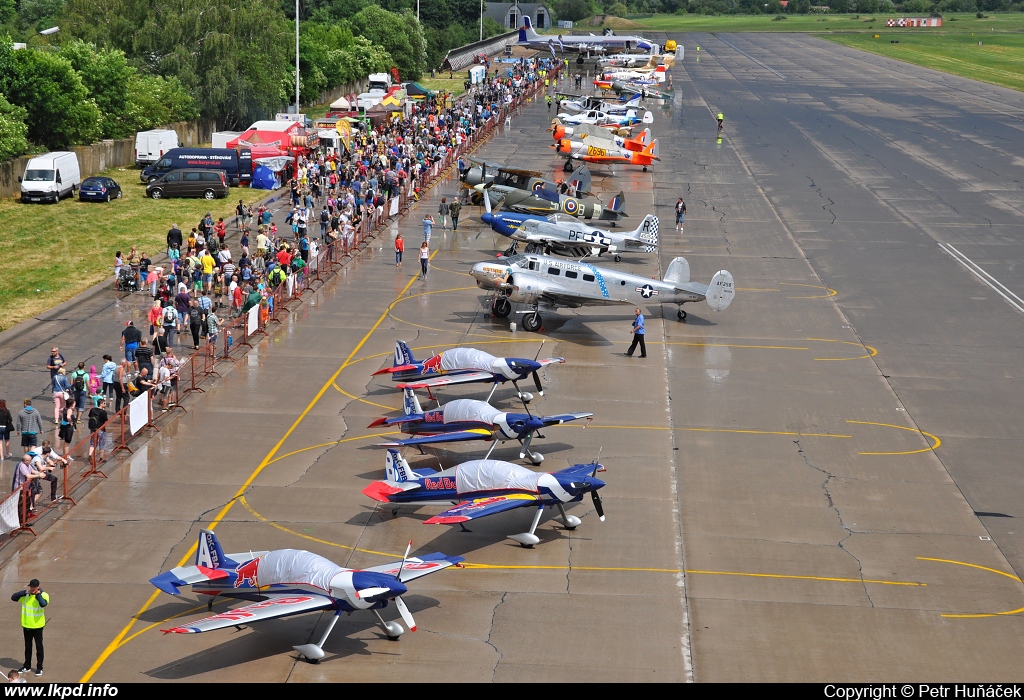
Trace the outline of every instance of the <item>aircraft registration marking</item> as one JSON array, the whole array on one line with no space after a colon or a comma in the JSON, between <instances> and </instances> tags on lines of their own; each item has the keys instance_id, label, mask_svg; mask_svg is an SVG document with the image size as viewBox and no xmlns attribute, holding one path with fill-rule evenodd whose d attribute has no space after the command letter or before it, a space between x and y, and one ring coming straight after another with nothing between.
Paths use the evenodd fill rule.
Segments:
<instances>
[{"instance_id":1,"label":"aircraft registration marking","mask_svg":"<svg viewBox=\"0 0 1024 700\"><path fill-rule=\"evenodd\" d=\"M593 146L588 146L587 153L588 156L607 156L608 154L606 149Z\"/></svg>"}]
</instances>

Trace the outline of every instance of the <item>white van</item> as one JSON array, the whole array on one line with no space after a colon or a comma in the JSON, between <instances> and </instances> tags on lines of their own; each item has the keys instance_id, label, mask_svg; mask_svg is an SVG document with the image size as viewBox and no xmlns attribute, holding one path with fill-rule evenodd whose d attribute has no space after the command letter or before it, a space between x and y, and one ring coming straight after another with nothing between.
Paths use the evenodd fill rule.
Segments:
<instances>
[{"instance_id":1,"label":"white van","mask_svg":"<svg viewBox=\"0 0 1024 700\"><path fill-rule=\"evenodd\" d=\"M368 76L368 91L380 90L385 92L393 86L393 83L391 75L387 73L375 73Z\"/></svg>"},{"instance_id":2,"label":"white van","mask_svg":"<svg viewBox=\"0 0 1024 700\"><path fill-rule=\"evenodd\" d=\"M21 201L26 202L42 202L51 201L55 203L61 198L74 194L82 180L77 155L72 152L53 152L30 159L26 167L24 176L17 178L21 185Z\"/></svg>"},{"instance_id":3,"label":"white van","mask_svg":"<svg viewBox=\"0 0 1024 700\"><path fill-rule=\"evenodd\" d=\"M137 133L135 147L135 163L140 166L154 163L168 151L180 146L177 133L173 130L150 130Z\"/></svg>"}]
</instances>

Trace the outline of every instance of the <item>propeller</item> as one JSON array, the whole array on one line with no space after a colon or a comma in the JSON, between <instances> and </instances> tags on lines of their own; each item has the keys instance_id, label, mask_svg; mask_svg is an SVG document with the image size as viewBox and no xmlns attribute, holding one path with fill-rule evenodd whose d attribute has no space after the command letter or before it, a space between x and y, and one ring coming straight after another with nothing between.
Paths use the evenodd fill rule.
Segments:
<instances>
[{"instance_id":1,"label":"propeller","mask_svg":"<svg viewBox=\"0 0 1024 700\"><path fill-rule=\"evenodd\" d=\"M398 610L410 631L415 632L417 628L416 624L408 608L401 597L395 597L394 600Z\"/></svg>"},{"instance_id":2,"label":"propeller","mask_svg":"<svg viewBox=\"0 0 1024 700\"><path fill-rule=\"evenodd\" d=\"M403 557L403 559L399 569L395 577L401 582L401 575L405 564L411 551L411 548L413 543L411 540L408 544L407 549Z\"/></svg>"},{"instance_id":3,"label":"propeller","mask_svg":"<svg viewBox=\"0 0 1024 700\"><path fill-rule=\"evenodd\" d=\"M520 455L520 459L523 459L529 452L529 448L533 438L534 433L531 429L526 435L523 441L521 450Z\"/></svg>"},{"instance_id":4,"label":"propeller","mask_svg":"<svg viewBox=\"0 0 1024 700\"><path fill-rule=\"evenodd\" d=\"M591 493L594 506L597 513L599 517L600 521L605 522L605 516L601 499L599 495L598 491L594 490Z\"/></svg>"},{"instance_id":5,"label":"propeller","mask_svg":"<svg viewBox=\"0 0 1024 700\"><path fill-rule=\"evenodd\" d=\"M538 392L542 397L544 394L541 381L537 369L532 374L535 385ZM538 360L543 348L545 340L542 340L539 347L534 359L535 363Z\"/></svg>"}]
</instances>

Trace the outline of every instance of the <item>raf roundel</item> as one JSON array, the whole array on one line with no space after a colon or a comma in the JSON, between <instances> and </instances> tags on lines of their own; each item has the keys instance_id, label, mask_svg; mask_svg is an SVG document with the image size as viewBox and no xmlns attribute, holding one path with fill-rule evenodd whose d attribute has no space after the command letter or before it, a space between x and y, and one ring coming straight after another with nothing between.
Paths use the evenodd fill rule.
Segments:
<instances>
[{"instance_id":1,"label":"raf roundel","mask_svg":"<svg viewBox=\"0 0 1024 700\"><path fill-rule=\"evenodd\" d=\"M575 214L578 210L579 206L579 202L574 199L566 199L563 205L565 212L571 214Z\"/></svg>"}]
</instances>

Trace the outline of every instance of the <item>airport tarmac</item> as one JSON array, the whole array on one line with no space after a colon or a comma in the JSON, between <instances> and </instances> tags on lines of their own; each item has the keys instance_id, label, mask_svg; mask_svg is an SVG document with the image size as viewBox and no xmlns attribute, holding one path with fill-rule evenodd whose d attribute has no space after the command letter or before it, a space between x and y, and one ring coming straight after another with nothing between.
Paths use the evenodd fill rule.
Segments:
<instances>
[{"instance_id":1,"label":"airport tarmac","mask_svg":"<svg viewBox=\"0 0 1024 700\"><path fill-rule=\"evenodd\" d=\"M3 569L5 592L37 576L50 594L46 681L662 681L1021 680L1024 535L1018 528L1022 486L1016 473L1021 417L1018 383L1024 285L1019 260L1022 95L794 35L686 35L686 60L673 69L675 99L654 109L662 160L652 171L591 166L595 188L606 201L623 188L631 223L652 209L661 217L659 254L626 256L617 267L660 278L672 257L685 255L698 282L725 268L735 276L738 297L725 313L691 304L687 324L656 304L647 314L648 359L625 358L633 315L629 306L546 311L541 333L510 332L508 320L494 318L466 270L508 245L478 223L476 208L465 208L459 233L434 231L432 269L425 281L416 280L420 217L458 185L441 184L399 225L409 243L404 267L396 270L388 234L314 294L273 334ZM601 457L607 522L598 522L589 499L570 509L583 523L571 533L546 517L529 551L504 537L527 528L530 513L514 512L469 523L470 532L421 523L439 508L378 508L360 490L383 474L382 432L364 426L401 406L399 393L372 372L389 363L398 338L420 355L463 344L501 355L566 357L544 372L545 394L530 405L534 412L594 411L594 421L551 428L534 444L549 471ZM200 528L213 525L226 550L303 548L347 566L374 566L400 556L411 538L415 551L465 555L468 566L416 580L405 597L420 630L389 642L365 613L343 618L326 644L327 658L317 666L302 662L290 646L318 639L329 618L318 613L199 635L161 635L158 631L206 615L205 604L155 593L147 579L188 559ZM544 132L550 116L538 102L475 154L489 161L562 173ZM447 466L484 453L486 444L466 444L406 452L412 466ZM19 665L16 607L0 632L10 667ZM688 205L685 233L672 231L673 205L680 195ZM442 399L487 396L472 385L441 392ZM516 410L510 388L497 390L495 406ZM519 446L505 443L492 456L514 461ZM724 139L716 141L714 111L726 113Z\"/></svg>"}]
</instances>

